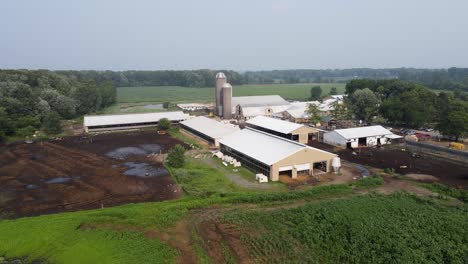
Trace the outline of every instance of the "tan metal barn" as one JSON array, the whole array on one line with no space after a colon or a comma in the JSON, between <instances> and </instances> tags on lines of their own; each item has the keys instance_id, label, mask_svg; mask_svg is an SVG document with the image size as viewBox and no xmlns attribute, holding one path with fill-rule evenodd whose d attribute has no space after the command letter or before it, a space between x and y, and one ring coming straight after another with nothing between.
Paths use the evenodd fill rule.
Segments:
<instances>
[{"instance_id":1,"label":"tan metal barn","mask_svg":"<svg viewBox=\"0 0 468 264\"><path fill-rule=\"evenodd\" d=\"M311 147L288 139L250 128L247 128L220 139L220 148L223 153L232 157L241 162L242 166L248 168L256 173L261 173L268 176L271 181L278 181L280 173L290 175L293 179L300 175L313 175L319 173L331 172L332 159L338 155Z\"/></svg>"},{"instance_id":2,"label":"tan metal barn","mask_svg":"<svg viewBox=\"0 0 468 264\"><path fill-rule=\"evenodd\" d=\"M246 125L253 128L288 139L294 140L304 144L308 143L309 136L316 133L316 130L310 127L301 124L293 123L288 121L262 116L257 116L257 117L250 119L246 121Z\"/></svg>"}]
</instances>

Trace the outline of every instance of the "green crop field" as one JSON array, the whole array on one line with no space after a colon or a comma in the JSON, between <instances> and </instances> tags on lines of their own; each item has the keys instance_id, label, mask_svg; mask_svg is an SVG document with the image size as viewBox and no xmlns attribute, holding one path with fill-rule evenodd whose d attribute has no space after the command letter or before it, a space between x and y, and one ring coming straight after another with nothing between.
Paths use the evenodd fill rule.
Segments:
<instances>
[{"instance_id":1,"label":"green crop field","mask_svg":"<svg viewBox=\"0 0 468 264\"><path fill-rule=\"evenodd\" d=\"M466 207L458 208L447 207L431 201L407 194L394 194L389 196L379 195L360 196L347 199L308 204L297 208L272 211L259 210L255 211L239 210L224 215L224 222L237 227L246 246L255 263L429 263L462 263L468 259L468 211Z\"/></svg>"},{"instance_id":2,"label":"green crop field","mask_svg":"<svg viewBox=\"0 0 468 264\"><path fill-rule=\"evenodd\" d=\"M202 88L193 88L170 86L163 86L159 87L118 87L117 101L121 103L159 102L210 102L214 101L214 87ZM319 84L283 84L261 85L247 85L233 86L233 96L271 95L279 95L289 100L307 100L310 96L310 88L316 85L320 85L322 89L322 95L328 95L332 87L336 87L339 94L344 93L345 83L321 83Z\"/></svg>"}]
</instances>

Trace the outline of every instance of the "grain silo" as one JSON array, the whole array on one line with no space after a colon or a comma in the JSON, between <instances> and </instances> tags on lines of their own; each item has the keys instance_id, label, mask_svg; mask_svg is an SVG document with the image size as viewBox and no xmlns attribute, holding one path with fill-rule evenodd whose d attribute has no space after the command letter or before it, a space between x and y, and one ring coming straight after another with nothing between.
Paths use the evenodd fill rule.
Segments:
<instances>
[{"instance_id":1,"label":"grain silo","mask_svg":"<svg viewBox=\"0 0 468 264\"><path fill-rule=\"evenodd\" d=\"M232 117L232 108L231 104L232 98L232 87L229 83L225 83L222 87L222 96L223 114L223 118L226 119L231 119Z\"/></svg>"},{"instance_id":2,"label":"grain silo","mask_svg":"<svg viewBox=\"0 0 468 264\"><path fill-rule=\"evenodd\" d=\"M220 72L216 74L216 84L215 93L216 107L215 111L218 116L221 116L223 113L222 91L223 84L224 85L226 82L226 77L224 73L222 72Z\"/></svg>"}]
</instances>

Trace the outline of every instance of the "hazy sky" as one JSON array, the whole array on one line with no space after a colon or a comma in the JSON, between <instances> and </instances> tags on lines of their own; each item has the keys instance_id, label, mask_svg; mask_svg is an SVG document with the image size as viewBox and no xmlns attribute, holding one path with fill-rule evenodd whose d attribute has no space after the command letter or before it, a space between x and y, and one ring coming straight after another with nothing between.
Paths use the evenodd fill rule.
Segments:
<instances>
[{"instance_id":1,"label":"hazy sky","mask_svg":"<svg viewBox=\"0 0 468 264\"><path fill-rule=\"evenodd\" d=\"M311 68L394 67L417 67L434 68L455 66L468 68L468 0L462 0L270 0L184 0L29 0L5 0L0 2L0 68L96 69L123 70L198 69L202 68L246 70Z\"/></svg>"}]
</instances>

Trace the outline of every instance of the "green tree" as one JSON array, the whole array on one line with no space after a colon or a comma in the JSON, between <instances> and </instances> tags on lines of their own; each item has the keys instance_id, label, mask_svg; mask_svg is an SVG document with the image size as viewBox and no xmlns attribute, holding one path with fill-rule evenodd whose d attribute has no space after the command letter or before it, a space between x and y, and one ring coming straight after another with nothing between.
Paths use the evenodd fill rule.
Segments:
<instances>
[{"instance_id":1,"label":"green tree","mask_svg":"<svg viewBox=\"0 0 468 264\"><path fill-rule=\"evenodd\" d=\"M7 137L6 136L4 132L5 131L1 131L0 129L0 144L4 143L5 142Z\"/></svg>"},{"instance_id":2,"label":"green tree","mask_svg":"<svg viewBox=\"0 0 468 264\"><path fill-rule=\"evenodd\" d=\"M36 129L34 127L30 126L25 126L27 127L23 127L16 130L16 136L21 137L29 137L33 135L35 133Z\"/></svg>"},{"instance_id":3,"label":"green tree","mask_svg":"<svg viewBox=\"0 0 468 264\"><path fill-rule=\"evenodd\" d=\"M445 119L442 119L440 123L436 127L442 134L451 137L455 138L456 142L461 137L468 136L468 113L465 111L454 111L449 113Z\"/></svg>"},{"instance_id":4,"label":"green tree","mask_svg":"<svg viewBox=\"0 0 468 264\"><path fill-rule=\"evenodd\" d=\"M161 130L166 130L170 129L171 125L171 121L166 118L163 118L158 121L158 129Z\"/></svg>"},{"instance_id":5,"label":"green tree","mask_svg":"<svg viewBox=\"0 0 468 264\"><path fill-rule=\"evenodd\" d=\"M372 116L376 115L378 111L380 102L377 96L370 89L367 88L363 89L357 90L349 97L351 109L358 118L368 121L372 118Z\"/></svg>"},{"instance_id":6,"label":"green tree","mask_svg":"<svg viewBox=\"0 0 468 264\"><path fill-rule=\"evenodd\" d=\"M185 148L179 144L175 146L169 151L167 159L167 164L171 167L176 168L180 168L184 166L185 162Z\"/></svg>"},{"instance_id":7,"label":"green tree","mask_svg":"<svg viewBox=\"0 0 468 264\"><path fill-rule=\"evenodd\" d=\"M320 86L315 86L313 87L312 87L310 91L311 95L310 99L312 100L316 100L320 99L322 92L322 90Z\"/></svg>"},{"instance_id":8,"label":"green tree","mask_svg":"<svg viewBox=\"0 0 468 264\"><path fill-rule=\"evenodd\" d=\"M6 112L4 108L0 107L0 133L2 133L6 136L10 136L14 134L15 132L15 128L11 119Z\"/></svg>"},{"instance_id":9,"label":"green tree","mask_svg":"<svg viewBox=\"0 0 468 264\"><path fill-rule=\"evenodd\" d=\"M328 94L333 95L337 95L338 94L337 89L336 87L332 87L330 90L330 93Z\"/></svg>"},{"instance_id":10,"label":"green tree","mask_svg":"<svg viewBox=\"0 0 468 264\"><path fill-rule=\"evenodd\" d=\"M308 107L307 112L309 116L310 123L314 125L314 126L321 121L321 119L320 112L318 108L315 104L311 103L307 105L309 106Z\"/></svg>"},{"instance_id":11,"label":"green tree","mask_svg":"<svg viewBox=\"0 0 468 264\"><path fill-rule=\"evenodd\" d=\"M337 101L333 103L332 117L336 118L338 120L348 120L352 118L351 112L350 111L345 101L341 102Z\"/></svg>"},{"instance_id":12,"label":"green tree","mask_svg":"<svg viewBox=\"0 0 468 264\"><path fill-rule=\"evenodd\" d=\"M54 112L49 112L44 118L43 123L43 127L44 131L48 134L58 134L62 132L61 122L61 117L58 113Z\"/></svg>"},{"instance_id":13,"label":"green tree","mask_svg":"<svg viewBox=\"0 0 468 264\"><path fill-rule=\"evenodd\" d=\"M163 108L168 109L170 106L170 102L164 102L163 104Z\"/></svg>"}]
</instances>

